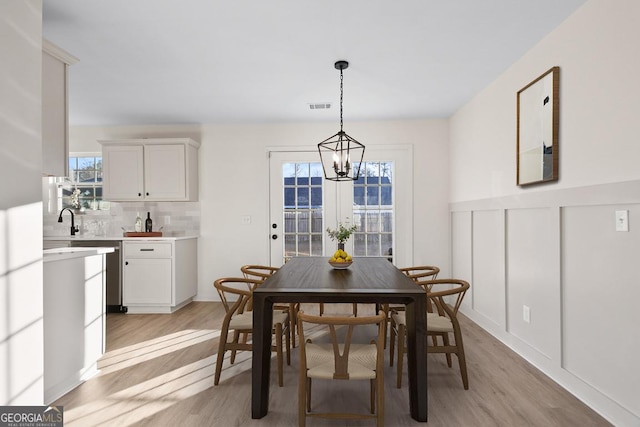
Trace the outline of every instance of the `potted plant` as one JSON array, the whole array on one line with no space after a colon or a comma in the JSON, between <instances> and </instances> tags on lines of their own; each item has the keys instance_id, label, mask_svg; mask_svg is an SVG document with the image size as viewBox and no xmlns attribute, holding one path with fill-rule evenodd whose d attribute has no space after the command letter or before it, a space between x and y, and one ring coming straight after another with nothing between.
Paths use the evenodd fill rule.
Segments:
<instances>
[{"instance_id":1,"label":"potted plant","mask_svg":"<svg viewBox=\"0 0 640 427\"><path fill-rule=\"evenodd\" d=\"M326 230L331 240L338 242L338 249L344 250L344 244L349 238L357 229L356 225L349 226L345 226L342 222L339 222L337 229L333 230L331 228L327 228Z\"/></svg>"}]
</instances>

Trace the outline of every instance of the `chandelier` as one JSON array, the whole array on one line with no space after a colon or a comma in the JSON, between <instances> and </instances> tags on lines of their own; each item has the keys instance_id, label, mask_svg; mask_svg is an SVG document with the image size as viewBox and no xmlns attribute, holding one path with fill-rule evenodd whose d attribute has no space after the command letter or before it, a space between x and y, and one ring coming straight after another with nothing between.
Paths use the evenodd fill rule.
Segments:
<instances>
[{"instance_id":1,"label":"chandelier","mask_svg":"<svg viewBox=\"0 0 640 427\"><path fill-rule=\"evenodd\" d=\"M348 62L343 60L335 62L334 67L340 71L340 131L332 136L326 139L318 144L318 149L322 164L325 177L327 180L338 181L354 181L359 179L365 146L351 137L343 131L343 70L348 68Z\"/></svg>"}]
</instances>

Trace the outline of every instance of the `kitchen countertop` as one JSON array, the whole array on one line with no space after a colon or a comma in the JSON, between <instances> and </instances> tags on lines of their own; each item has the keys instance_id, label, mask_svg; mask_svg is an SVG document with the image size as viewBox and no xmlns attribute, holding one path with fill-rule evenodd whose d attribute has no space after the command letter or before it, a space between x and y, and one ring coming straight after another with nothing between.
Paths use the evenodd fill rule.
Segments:
<instances>
[{"instance_id":1,"label":"kitchen countertop","mask_svg":"<svg viewBox=\"0 0 640 427\"><path fill-rule=\"evenodd\" d=\"M45 262L60 261L70 259L110 253L115 251L115 248L105 247L63 247L59 248L47 249L43 250L43 261Z\"/></svg>"},{"instance_id":2,"label":"kitchen countertop","mask_svg":"<svg viewBox=\"0 0 640 427\"><path fill-rule=\"evenodd\" d=\"M65 236L43 236L43 241L172 241L197 238L198 236L193 235L177 236L147 237L134 237L112 236L90 236L80 235L72 236L69 235Z\"/></svg>"}]
</instances>

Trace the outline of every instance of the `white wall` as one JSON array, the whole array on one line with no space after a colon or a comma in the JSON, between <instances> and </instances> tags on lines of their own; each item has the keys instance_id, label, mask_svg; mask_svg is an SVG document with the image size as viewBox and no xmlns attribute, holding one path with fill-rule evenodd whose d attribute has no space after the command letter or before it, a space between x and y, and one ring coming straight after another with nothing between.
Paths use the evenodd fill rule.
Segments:
<instances>
[{"instance_id":1,"label":"white wall","mask_svg":"<svg viewBox=\"0 0 640 427\"><path fill-rule=\"evenodd\" d=\"M452 274L471 280L472 292L462 311L618 426L640 425L640 334L637 328L640 318L636 303L640 298L640 273L636 267L640 238L640 146L638 142L640 105L640 59L633 52L638 51L640 3L635 0L590 0L450 119L450 134L452 246ZM559 182L520 188L516 184L516 92L556 64L560 69L560 89ZM630 232L615 232L615 210L629 210ZM531 310L531 323L523 321L523 308L526 304Z\"/></svg>"},{"instance_id":2,"label":"white wall","mask_svg":"<svg viewBox=\"0 0 640 427\"><path fill-rule=\"evenodd\" d=\"M269 163L267 155L268 148L281 147L315 147L317 143L336 132L338 122L318 124L265 124L241 125L163 126L107 127L73 127L70 131L70 151L101 151L97 139L148 137L189 137L201 142L199 153L200 191L200 229L198 271L198 300L217 299L212 283L219 277L240 275L239 267L244 264L269 264ZM445 273L449 264L448 215L447 201L448 193L448 146L448 122L444 120L418 120L368 123L345 123L345 130L367 146L413 145L414 190L413 263L442 265ZM252 215L251 225L241 225L240 215Z\"/></svg>"},{"instance_id":3,"label":"white wall","mask_svg":"<svg viewBox=\"0 0 640 427\"><path fill-rule=\"evenodd\" d=\"M42 4L40 0L0 1L0 43L4 59L0 68L0 168L0 286L0 405L41 405L43 401L43 307L41 185L42 162L41 129L41 88Z\"/></svg>"}]
</instances>

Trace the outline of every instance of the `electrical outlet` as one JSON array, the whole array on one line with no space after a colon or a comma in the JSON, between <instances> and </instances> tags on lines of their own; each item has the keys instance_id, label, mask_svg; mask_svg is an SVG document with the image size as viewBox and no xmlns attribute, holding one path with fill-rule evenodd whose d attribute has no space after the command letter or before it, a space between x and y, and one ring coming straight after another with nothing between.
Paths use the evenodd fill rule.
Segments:
<instances>
[{"instance_id":1,"label":"electrical outlet","mask_svg":"<svg viewBox=\"0 0 640 427\"><path fill-rule=\"evenodd\" d=\"M530 323L530 307L526 305L523 305L523 318L524 322L529 323Z\"/></svg>"},{"instance_id":2,"label":"electrical outlet","mask_svg":"<svg viewBox=\"0 0 640 427\"><path fill-rule=\"evenodd\" d=\"M164 225L169 225L171 222L170 216L169 215L165 215L167 216L164 216Z\"/></svg>"},{"instance_id":3,"label":"electrical outlet","mask_svg":"<svg viewBox=\"0 0 640 427\"><path fill-rule=\"evenodd\" d=\"M628 211L626 210L620 210L615 212L616 222L616 231L628 232L629 231L628 216Z\"/></svg>"}]
</instances>

